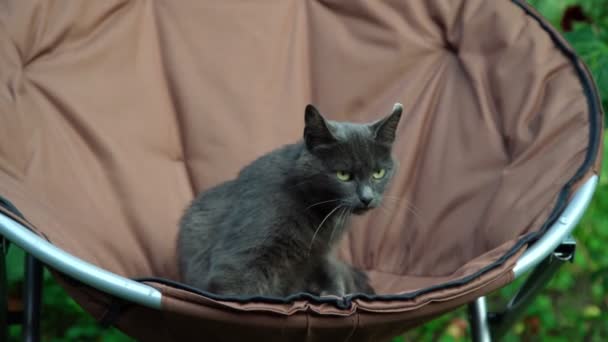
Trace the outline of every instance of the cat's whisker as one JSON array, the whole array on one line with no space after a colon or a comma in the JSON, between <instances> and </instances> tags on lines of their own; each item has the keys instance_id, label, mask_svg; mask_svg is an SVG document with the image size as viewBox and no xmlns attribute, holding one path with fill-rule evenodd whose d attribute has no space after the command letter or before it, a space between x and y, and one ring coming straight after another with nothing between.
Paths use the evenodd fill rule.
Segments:
<instances>
[{"instance_id":1,"label":"cat's whisker","mask_svg":"<svg viewBox=\"0 0 608 342\"><path fill-rule=\"evenodd\" d=\"M391 212L385 207L382 205L378 206L378 208L382 210L388 215L390 215Z\"/></svg>"},{"instance_id":2,"label":"cat's whisker","mask_svg":"<svg viewBox=\"0 0 608 342\"><path fill-rule=\"evenodd\" d=\"M333 236L337 225L342 230L346 221L346 218L350 215L350 211L348 207L344 207L341 209L343 209L340 213L338 219L339 224L334 225L334 226L330 235L329 241L329 245L331 245L333 241Z\"/></svg>"},{"instance_id":3,"label":"cat's whisker","mask_svg":"<svg viewBox=\"0 0 608 342\"><path fill-rule=\"evenodd\" d=\"M400 198L395 196L384 196L384 199L387 199L393 201L393 203L399 204L403 201L407 207L416 215L420 216L420 209L408 201L404 198Z\"/></svg>"},{"instance_id":4,"label":"cat's whisker","mask_svg":"<svg viewBox=\"0 0 608 342\"><path fill-rule=\"evenodd\" d=\"M423 224L426 222L422 217L415 207L411 206L407 203L405 203L405 209L414 215L414 217L418 223ZM385 207L385 203L380 203L382 204L378 207L383 209L388 214L390 214L390 210L394 210L396 208L387 208ZM395 203L400 204L398 201L396 202L392 202Z\"/></svg>"},{"instance_id":5,"label":"cat's whisker","mask_svg":"<svg viewBox=\"0 0 608 342\"><path fill-rule=\"evenodd\" d=\"M325 204L325 203L329 203L333 202L342 201L341 199L331 199L333 200L329 200L318 202L309 206L305 209L305 211L309 209L318 205Z\"/></svg>"},{"instance_id":6,"label":"cat's whisker","mask_svg":"<svg viewBox=\"0 0 608 342\"><path fill-rule=\"evenodd\" d=\"M328 218L337 210L342 207L343 207L343 205L339 205L329 212L321 222L315 231L311 240L308 251L308 256L310 256L310 253L312 249L313 244L317 234L320 230L320 229Z\"/></svg>"},{"instance_id":7,"label":"cat's whisker","mask_svg":"<svg viewBox=\"0 0 608 342\"><path fill-rule=\"evenodd\" d=\"M420 213L416 208L409 205L410 204L405 203L405 209L407 210L416 216L417 218L422 219L422 217ZM392 207L391 210L394 210L395 208L396 207Z\"/></svg>"},{"instance_id":8,"label":"cat's whisker","mask_svg":"<svg viewBox=\"0 0 608 342\"><path fill-rule=\"evenodd\" d=\"M334 224L336 225L333 225L330 235L328 243L329 247L330 246L332 245L333 236L336 228L338 225L339 224ZM340 221L340 217L339 216L338 221Z\"/></svg>"}]
</instances>

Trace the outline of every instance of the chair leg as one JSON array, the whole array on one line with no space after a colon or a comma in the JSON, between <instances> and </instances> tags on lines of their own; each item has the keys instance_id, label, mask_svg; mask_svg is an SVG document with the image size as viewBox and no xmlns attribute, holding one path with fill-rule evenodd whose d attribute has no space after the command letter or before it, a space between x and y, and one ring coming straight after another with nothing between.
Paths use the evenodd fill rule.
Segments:
<instances>
[{"instance_id":1,"label":"chair leg","mask_svg":"<svg viewBox=\"0 0 608 342\"><path fill-rule=\"evenodd\" d=\"M492 334L498 338L501 338L525 312L526 308L533 302L538 293L542 291L553 276L565 261L558 259L553 255L551 255L538 265L529 276L513 298L509 302L505 310L499 313L493 314L490 322Z\"/></svg>"},{"instance_id":2,"label":"chair leg","mask_svg":"<svg viewBox=\"0 0 608 342\"><path fill-rule=\"evenodd\" d=\"M8 293L7 289L8 285L6 273L6 262L5 257L6 247L4 239L0 235L0 341L8 341Z\"/></svg>"},{"instance_id":3,"label":"chair leg","mask_svg":"<svg viewBox=\"0 0 608 342\"><path fill-rule=\"evenodd\" d=\"M471 332L473 342L491 342L492 340L489 327L488 320L487 306L485 297L479 297L473 302L468 305L468 309L469 319L471 327Z\"/></svg>"},{"instance_id":4,"label":"chair leg","mask_svg":"<svg viewBox=\"0 0 608 342\"><path fill-rule=\"evenodd\" d=\"M40 322L41 304L42 288L43 268L42 263L29 254L26 257L26 262L24 290L23 341L28 342L40 342Z\"/></svg>"}]
</instances>

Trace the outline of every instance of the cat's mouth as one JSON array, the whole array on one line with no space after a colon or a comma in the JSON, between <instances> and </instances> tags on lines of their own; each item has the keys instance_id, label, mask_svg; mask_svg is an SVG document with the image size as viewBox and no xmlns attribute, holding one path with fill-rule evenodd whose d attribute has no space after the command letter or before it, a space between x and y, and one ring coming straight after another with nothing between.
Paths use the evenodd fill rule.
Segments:
<instances>
[{"instance_id":1,"label":"cat's mouth","mask_svg":"<svg viewBox=\"0 0 608 342\"><path fill-rule=\"evenodd\" d=\"M357 207L353 208L352 213L356 215L361 215L365 213L374 208L374 206L365 206L367 207L359 206L361 207Z\"/></svg>"}]
</instances>

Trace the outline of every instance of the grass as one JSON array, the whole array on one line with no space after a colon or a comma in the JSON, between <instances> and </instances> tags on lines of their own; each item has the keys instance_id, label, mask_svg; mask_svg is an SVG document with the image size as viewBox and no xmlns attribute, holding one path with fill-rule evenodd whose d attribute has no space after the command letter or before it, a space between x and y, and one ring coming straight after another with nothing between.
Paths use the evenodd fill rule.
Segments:
<instances>
[{"instance_id":1,"label":"grass","mask_svg":"<svg viewBox=\"0 0 608 342\"><path fill-rule=\"evenodd\" d=\"M505 341L602 341L608 339L608 254L605 247L608 243L608 168L604 168L597 193L574 235L578 242L575 263L565 265L544 291L527 310L524 317L506 336ZM608 112L608 0L530 0L532 4L556 27L562 25L563 19L578 8L588 17L586 22L575 22L564 35L585 61L593 75L602 95L604 109ZM64 292L49 275L44 273L43 341L110 341L119 342L132 340L115 329L103 329L71 299ZM470 341L465 311L461 309L442 316L394 340L399 341ZM12 247L8 257L9 290L13 299L11 305L20 306L15 298L20 298L23 254L19 249ZM521 281L517 281L492 295L491 302L499 302L511 297ZM11 327L11 340L18 340L19 328ZM608 152L604 152L604 160L608 160Z\"/></svg>"}]
</instances>

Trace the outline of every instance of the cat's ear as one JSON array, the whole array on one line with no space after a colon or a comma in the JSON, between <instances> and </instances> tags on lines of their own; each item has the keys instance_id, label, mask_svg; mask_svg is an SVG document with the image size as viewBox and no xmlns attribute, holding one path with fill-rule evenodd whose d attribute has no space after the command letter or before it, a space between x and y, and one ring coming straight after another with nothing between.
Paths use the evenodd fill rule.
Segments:
<instances>
[{"instance_id":1,"label":"cat's ear","mask_svg":"<svg viewBox=\"0 0 608 342\"><path fill-rule=\"evenodd\" d=\"M403 107L400 103L396 103L393 108L392 113L386 117L372 124L371 123L371 128L374 133L375 140L381 144L390 145L394 142L396 135L396 131L403 111Z\"/></svg>"},{"instance_id":2,"label":"cat's ear","mask_svg":"<svg viewBox=\"0 0 608 342\"><path fill-rule=\"evenodd\" d=\"M313 105L310 104L306 106L305 113L305 117L304 140L306 145L310 150L318 146L330 144L336 142L336 139L330 130L328 124L325 119Z\"/></svg>"}]
</instances>

